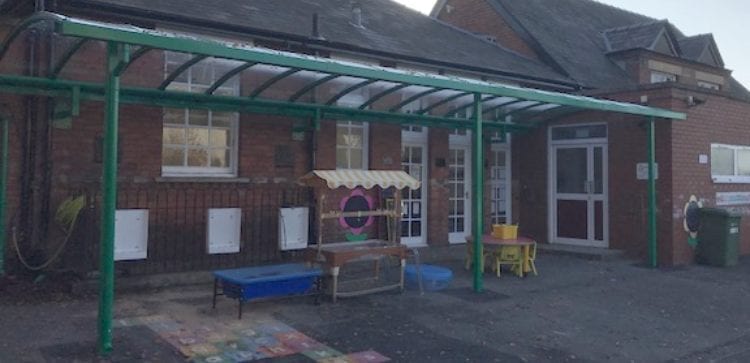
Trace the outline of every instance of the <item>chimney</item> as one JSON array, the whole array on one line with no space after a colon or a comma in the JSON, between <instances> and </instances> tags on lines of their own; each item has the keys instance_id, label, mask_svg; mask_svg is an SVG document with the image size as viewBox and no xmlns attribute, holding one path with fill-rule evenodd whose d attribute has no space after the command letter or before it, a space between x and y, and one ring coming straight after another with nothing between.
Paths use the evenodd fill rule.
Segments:
<instances>
[{"instance_id":1,"label":"chimney","mask_svg":"<svg viewBox=\"0 0 750 363\"><path fill-rule=\"evenodd\" d=\"M360 28L364 28L363 24L362 23L362 10L361 5L357 2L353 2L352 5L352 19L351 23L355 26Z\"/></svg>"},{"instance_id":2,"label":"chimney","mask_svg":"<svg viewBox=\"0 0 750 363\"><path fill-rule=\"evenodd\" d=\"M319 17L318 13L313 13L312 20L312 35L311 33L312 38L321 40L324 39L321 35L319 25Z\"/></svg>"}]
</instances>

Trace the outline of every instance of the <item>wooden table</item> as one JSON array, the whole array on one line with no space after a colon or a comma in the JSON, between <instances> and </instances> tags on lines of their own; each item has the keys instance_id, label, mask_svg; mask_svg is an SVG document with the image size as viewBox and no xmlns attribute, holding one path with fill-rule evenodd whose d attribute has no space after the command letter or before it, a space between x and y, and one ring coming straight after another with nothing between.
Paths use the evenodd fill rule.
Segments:
<instances>
[{"instance_id":1,"label":"wooden table","mask_svg":"<svg viewBox=\"0 0 750 363\"><path fill-rule=\"evenodd\" d=\"M532 246L537 242L530 238L520 236L514 239L503 239L494 237L489 234L484 234L481 239L483 248L491 248L495 250L501 247L510 246L517 246L522 248L522 256L523 260L521 263L523 267L521 273L521 277L525 273L531 271L531 268L529 260L531 246ZM466 241L473 250L473 240L472 236L468 236Z\"/></svg>"},{"instance_id":2,"label":"wooden table","mask_svg":"<svg viewBox=\"0 0 750 363\"><path fill-rule=\"evenodd\" d=\"M332 277L332 299L335 303L338 297L344 297L355 296L378 292L395 289L404 290L404 271L406 262L407 250L405 246L381 240L366 240L357 242L344 242L323 244L320 248L317 246L311 246L306 251L307 262L314 263L319 262L323 264ZM400 259L400 278L398 284L386 285L370 289L348 292L338 292L339 284L338 277L342 266L350 262L370 258L378 258L382 256L393 256Z\"/></svg>"}]
</instances>

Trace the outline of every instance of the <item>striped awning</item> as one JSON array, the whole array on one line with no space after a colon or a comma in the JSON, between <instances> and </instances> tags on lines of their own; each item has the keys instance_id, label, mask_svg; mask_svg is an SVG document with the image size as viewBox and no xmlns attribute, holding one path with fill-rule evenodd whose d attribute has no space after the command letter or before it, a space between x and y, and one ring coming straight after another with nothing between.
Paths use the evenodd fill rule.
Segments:
<instances>
[{"instance_id":1,"label":"striped awning","mask_svg":"<svg viewBox=\"0 0 750 363\"><path fill-rule=\"evenodd\" d=\"M315 185L316 181L321 180L331 189L335 189L341 187L345 187L349 189L360 187L367 189L371 189L377 186L383 189L393 187L400 189L408 188L415 189L420 188L420 182L404 171L361 170L314 170L301 178L300 182L306 185Z\"/></svg>"}]
</instances>

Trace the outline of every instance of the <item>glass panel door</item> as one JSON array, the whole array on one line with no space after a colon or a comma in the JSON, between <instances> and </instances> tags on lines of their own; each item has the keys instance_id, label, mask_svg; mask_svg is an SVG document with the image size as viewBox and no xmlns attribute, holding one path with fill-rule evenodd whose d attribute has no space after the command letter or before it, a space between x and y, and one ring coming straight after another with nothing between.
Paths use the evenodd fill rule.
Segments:
<instances>
[{"instance_id":1,"label":"glass panel door","mask_svg":"<svg viewBox=\"0 0 750 363\"><path fill-rule=\"evenodd\" d=\"M426 245L426 183L424 182L427 178L426 173L426 147L419 145L404 145L402 148L402 169L416 179L422 182L422 187L418 189L411 189L407 188L402 191L402 214L401 242L406 245L411 246L421 246Z\"/></svg>"},{"instance_id":2,"label":"glass panel door","mask_svg":"<svg viewBox=\"0 0 750 363\"><path fill-rule=\"evenodd\" d=\"M449 188L449 243L466 243L466 235L470 234L471 218L471 170L470 166L471 158L471 151L469 147L456 147L452 146L449 150L449 176L448 180Z\"/></svg>"},{"instance_id":3,"label":"glass panel door","mask_svg":"<svg viewBox=\"0 0 750 363\"><path fill-rule=\"evenodd\" d=\"M606 207L607 203L606 186L606 167L605 162L606 146L600 145L594 145L590 147L592 163L592 180L589 192L591 198L590 207L592 230L588 232L590 237L596 245L606 246Z\"/></svg>"},{"instance_id":4,"label":"glass panel door","mask_svg":"<svg viewBox=\"0 0 750 363\"><path fill-rule=\"evenodd\" d=\"M573 239L584 240L588 239L588 196L586 191L588 186L588 147L557 147L555 151L556 164L555 168L556 172L555 191L557 198L555 212L557 216L556 235L557 239Z\"/></svg>"},{"instance_id":5,"label":"glass panel door","mask_svg":"<svg viewBox=\"0 0 750 363\"><path fill-rule=\"evenodd\" d=\"M509 166L507 162L509 152L505 149L494 148L494 144L490 156L490 173L491 195L491 224L498 224L509 223L508 219L509 203L508 197L509 179Z\"/></svg>"},{"instance_id":6,"label":"glass panel door","mask_svg":"<svg viewBox=\"0 0 750 363\"><path fill-rule=\"evenodd\" d=\"M607 184L606 145L598 144L588 145L553 145L551 149L552 153L553 189L552 210L553 216L552 221L553 241L557 242L598 247L607 247Z\"/></svg>"}]
</instances>

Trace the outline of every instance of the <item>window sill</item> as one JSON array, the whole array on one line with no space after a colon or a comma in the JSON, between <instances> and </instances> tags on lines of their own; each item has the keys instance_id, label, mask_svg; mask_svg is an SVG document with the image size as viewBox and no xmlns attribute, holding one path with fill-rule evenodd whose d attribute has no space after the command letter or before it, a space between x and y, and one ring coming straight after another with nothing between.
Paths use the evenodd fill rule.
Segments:
<instances>
[{"instance_id":1,"label":"window sill","mask_svg":"<svg viewBox=\"0 0 750 363\"><path fill-rule=\"evenodd\" d=\"M750 176L713 176L712 179L713 182L719 184L750 184Z\"/></svg>"},{"instance_id":2,"label":"window sill","mask_svg":"<svg viewBox=\"0 0 750 363\"><path fill-rule=\"evenodd\" d=\"M164 176L155 178L156 183L250 183L250 178L228 177L221 177L217 176L213 177L206 177L184 176Z\"/></svg>"}]
</instances>

